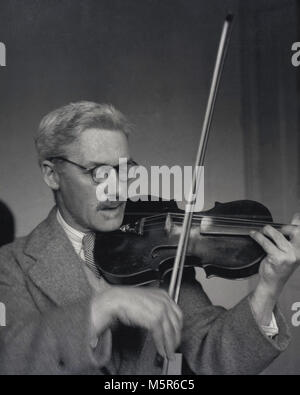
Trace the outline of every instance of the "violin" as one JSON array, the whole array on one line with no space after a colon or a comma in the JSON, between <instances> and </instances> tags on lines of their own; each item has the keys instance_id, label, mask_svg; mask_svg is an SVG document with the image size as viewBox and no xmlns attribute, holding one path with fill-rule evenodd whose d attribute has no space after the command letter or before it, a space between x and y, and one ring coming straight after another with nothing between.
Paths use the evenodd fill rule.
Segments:
<instances>
[{"instance_id":1,"label":"violin","mask_svg":"<svg viewBox=\"0 0 300 395\"><path fill-rule=\"evenodd\" d=\"M175 201L165 201L161 199L155 202L149 196L148 201L128 202L122 227L118 231L98 234L95 250L95 255L102 275L110 284L119 285L138 286L158 281L163 284L166 275L172 271L178 243L182 230L184 212L178 208ZM206 273L207 277L215 276L227 279L242 279L257 274L261 261L265 258L265 253L262 249L249 235L251 230L260 230L265 224L270 224L279 230L284 224L274 224L270 211L263 205L257 202L248 200L242 200L226 203L217 202L211 210L198 213L194 213L184 268L197 267L203 268Z\"/></svg>"}]
</instances>

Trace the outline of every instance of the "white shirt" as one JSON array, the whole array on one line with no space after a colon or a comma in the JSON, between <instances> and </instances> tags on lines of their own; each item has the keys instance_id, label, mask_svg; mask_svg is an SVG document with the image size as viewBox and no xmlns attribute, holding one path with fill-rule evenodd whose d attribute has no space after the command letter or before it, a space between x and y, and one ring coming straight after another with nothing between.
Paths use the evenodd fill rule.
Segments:
<instances>
[{"instance_id":1,"label":"white shirt","mask_svg":"<svg viewBox=\"0 0 300 395\"><path fill-rule=\"evenodd\" d=\"M57 212L57 219L67 235L76 252L80 257L83 261L85 258L83 247L83 239L85 235L86 234L75 229L66 223L66 222L63 218L59 210Z\"/></svg>"},{"instance_id":2,"label":"white shirt","mask_svg":"<svg viewBox=\"0 0 300 395\"><path fill-rule=\"evenodd\" d=\"M65 231L76 252L83 261L85 261L84 251L83 246L83 239L85 234L75 229L66 223L58 209L57 216L58 221ZM96 277L86 266L85 269L87 272L88 278L93 288L100 292L110 286L101 278L99 281ZM265 334L269 337L273 337L278 335L279 331L275 316L274 317L274 313L272 316L272 320L269 326L261 326L261 327Z\"/></svg>"}]
</instances>

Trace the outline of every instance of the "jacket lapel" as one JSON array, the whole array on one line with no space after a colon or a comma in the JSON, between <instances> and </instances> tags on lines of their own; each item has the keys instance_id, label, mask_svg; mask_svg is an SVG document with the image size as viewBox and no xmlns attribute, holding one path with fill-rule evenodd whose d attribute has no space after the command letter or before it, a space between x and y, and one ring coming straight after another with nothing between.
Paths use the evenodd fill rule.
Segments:
<instances>
[{"instance_id":1,"label":"jacket lapel","mask_svg":"<svg viewBox=\"0 0 300 395\"><path fill-rule=\"evenodd\" d=\"M92 290L83 268L83 263L76 253L67 236L57 220L56 216L58 208L54 208L47 219L35 229L29 238L24 250L25 254L34 260L34 264L29 267L28 275L40 290L45 294L55 303L60 306L75 302L82 298L89 297L92 295Z\"/></svg>"}]
</instances>

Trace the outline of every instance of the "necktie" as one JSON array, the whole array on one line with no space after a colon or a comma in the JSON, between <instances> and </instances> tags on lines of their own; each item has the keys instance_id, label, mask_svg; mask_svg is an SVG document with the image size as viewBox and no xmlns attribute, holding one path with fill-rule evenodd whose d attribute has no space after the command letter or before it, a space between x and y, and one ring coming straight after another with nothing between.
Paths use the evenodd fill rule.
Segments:
<instances>
[{"instance_id":1,"label":"necktie","mask_svg":"<svg viewBox=\"0 0 300 395\"><path fill-rule=\"evenodd\" d=\"M97 278L101 279L101 275L97 266L94 258L94 254L95 242L96 238L95 234L91 232L91 233L86 234L83 239L83 251L84 249L85 260L86 264L91 271L95 274Z\"/></svg>"}]
</instances>

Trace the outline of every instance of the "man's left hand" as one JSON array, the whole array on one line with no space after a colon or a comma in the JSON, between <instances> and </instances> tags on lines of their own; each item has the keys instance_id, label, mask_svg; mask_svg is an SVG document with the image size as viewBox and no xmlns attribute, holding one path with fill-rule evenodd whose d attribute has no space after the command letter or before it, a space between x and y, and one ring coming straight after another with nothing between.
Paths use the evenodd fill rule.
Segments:
<instances>
[{"instance_id":1,"label":"man's left hand","mask_svg":"<svg viewBox=\"0 0 300 395\"><path fill-rule=\"evenodd\" d=\"M265 259L262 262L260 268L260 281L264 284L265 289L278 298L283 289L284 286L292 274L300 265L300 214L296 214L293 219L292 224L293 225L285 226L279 231L269 225L263 228L262 232L251 232L252 238L263 248L267 255Z\"/></svg>"}]
</instances>

